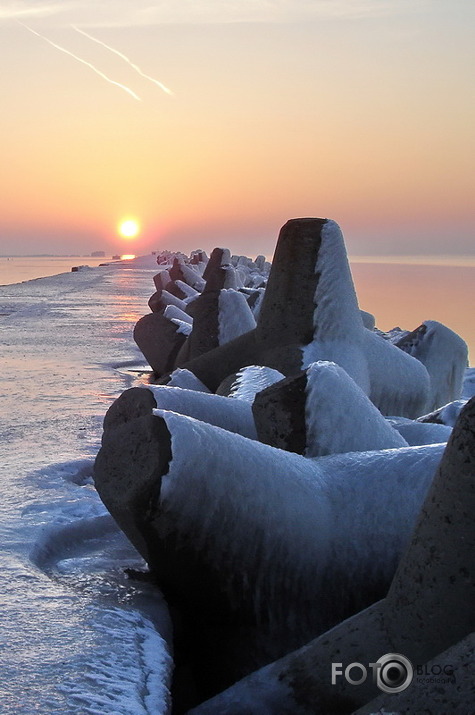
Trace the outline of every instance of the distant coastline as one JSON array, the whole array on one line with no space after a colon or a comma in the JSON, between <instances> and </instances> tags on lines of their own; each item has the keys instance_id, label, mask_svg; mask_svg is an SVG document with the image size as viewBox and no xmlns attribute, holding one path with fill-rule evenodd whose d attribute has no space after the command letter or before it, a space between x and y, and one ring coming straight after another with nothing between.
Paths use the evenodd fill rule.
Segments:
<instances>
[{"instance_id":1,"label":"distant coastline","mask_svg":"<svg viewBox=\"0 0 475 715\"><path fill-rule=\"evenodd\" d=\"M91 256L91 254L50 254L46 253L44 254L0 254L0 258L45 258L95 258L98 256ZM100 258L108 258L108 256L103 256Z\"/></svg>"}]
</instances>

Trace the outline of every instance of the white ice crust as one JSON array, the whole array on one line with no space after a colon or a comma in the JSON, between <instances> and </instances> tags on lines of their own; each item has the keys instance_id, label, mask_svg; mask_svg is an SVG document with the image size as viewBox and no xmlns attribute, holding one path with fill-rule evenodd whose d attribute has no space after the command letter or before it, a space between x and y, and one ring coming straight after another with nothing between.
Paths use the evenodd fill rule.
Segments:
<instances>
[{"instance_id":1,"label":"white ice crust","mask_svg":"<svg viewBox=\"0 0 475 715\"><path fill-rule=\"evenodd\" d=\"M244 367L237 373L236 378L231 388L230 397L251 402L253 402L256 394L267 387L279 381L284 378L283 374L275 369L264 366L253 365Z\"/></svg>"},{"instance_id":2,"label":"white ice crust","mask_svg":"<svg viewBox=\"0 0 475 715\"><path fill-rule=\"evenodd\" d=\"M174 305L167 305L163 313L164 317L170 320L177 319L183 322L188 322L191 326L193 323L193 318L187 313Z\"/></svg>"},{"instance_id":3,"label":"white ice crust","mask_svg":"<svg viewBox=\"0 0 475 715\"><path fill-rule=\"evenodd\" d=\"M307 370L306 402L305 415L307 442L306 456L314 457L338 453L405 447L409 444L386 420L357 384L349 376L344 369L332 362L322 361L310 365Z\"/></svg>"},{"instance_id":4,"label":"white ice crust","mask_svg":"<svg viewBox=\"0 0 475 715\"><path fill-rule=\"evenodd\" d=\"M279 603L279 587L295 588L301 598L304 589L312 599L320 576L330 568L343 571L356 579L362 570L369 583L373 573L381 573L406 543L418 511L443 451L443 445L355 453L310 459L272 447L176 413L158 410L154 413L164 418L171 435L173 456L161 487L161 519L169 519L175 533L199 550L202 557L219 571L231 602L247 590L251 590L257 609L266 606L275 612L290 605ZM289 587L289 572L294 576Z\"/></svg>"},{"instance_id":5,"label":"white ice crust","mask_svg":"<svg viewBox=\"0 0 475 715\"><path fill-rule=\"evenodd\" d=\"M302 348L302 367L306 369L311 363L323 360L334 362L341 366L378 408L384 414L398 414L409 417L416 417L424 412L429 394L429 377L427 371L420 362L399 350L379 336L364 327L352 279L341 229L334 221L327 221L321 231L321 243L315 268L319 276L315 294L314 333L312 342Z\"/></svg>"},{"instance_id":6,"label":"white ice crust","mask_svg":"<svg viewBox=\"0 0 475 715\"><path fill-rule=\"evenodd\" d=\"M256 321L245 297L242 293L232 289L224 289L220 291L218 302L218 322L219 330L218 335L219 345L222 345L255 328L256 326Z\"/></svg>"},{"instance_id":7,"label":"white ice crust","mask_svg":"<svg viewBox=\"0 0 475 715\"><path fill-rule=\"evenodd\" d=\"M409 352L425 365L430 377L430 394L424 411L429 412L460 398L468 360L468 349L464 340L452 330L437 321L427 320L423 323L426 329L419 337Z\"/></svg>"},{"instance_id":8,"label":"white ice crust","mask_svg":"<svg viewBox=\"0 0 475 715\"><path fill-rule=\"evenodd\" d=\"M233 400L223 396L165 385L149 385L148 389L152 392L159 408L190 416L208 423L242 435L251 439L257 439L256 431L250 403L242 400Z\"/></svg>"},{"instance_id":9,"label":"white ice crust","mask_svg":"<svg viewBox=\"0 0 475 715\"><path fill-rule=\"evenodd\" d=\"M171 387L178 387L190 390L209 393L210 391L191 371L185 368L176 368L170 375L170 379L167 385Z\"/></svg>"}]
</instances>

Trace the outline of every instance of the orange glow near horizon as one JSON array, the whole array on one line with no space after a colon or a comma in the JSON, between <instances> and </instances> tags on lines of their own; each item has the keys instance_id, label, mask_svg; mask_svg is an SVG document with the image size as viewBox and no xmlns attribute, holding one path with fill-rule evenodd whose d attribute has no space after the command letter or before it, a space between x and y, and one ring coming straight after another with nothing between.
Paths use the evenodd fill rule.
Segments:
<instances>
[{"instance_id":1,"label":"orange glow near horizon","mask_svg":"<svg viewBox=\"0 0 475 715\"><path fill-rule=\"evenodd\" d=\"M352 253L436 253L474 254L475 210L473 200L472 58L475 51L470 24L447 0L441 0L436 13L389 0L385 13L371 15L371 3L365 3L372 18L341 15L303 16L331 3L302 3L298 10L288 3L288 21L253 22L252 10L247 22L131 25L105 22L101 38L113 47L127 47L127 55L174 89L173 99L108 53L64 24L43 18L40 33L88 60L133 89L143 100L138 102L65 55L19 26L5 25L0 48L4 67L13 68L0 77L2 104L0 130L5 138L0 188L3 204L0 220L1 252L14 252L20 242L25 252L88 252L100 249L115 251L118 237L123 248L131 241L136 254L163 246L174 251L229 243L236 252L272 253L279 229L287 219L302 216L329 217L340 223ZM93 26L98 9L90 4L82 9L84 26ZM211 5L227 13L229 3ZM440 34L448 39L441 53Z\"/></svg>"}]
</instances>

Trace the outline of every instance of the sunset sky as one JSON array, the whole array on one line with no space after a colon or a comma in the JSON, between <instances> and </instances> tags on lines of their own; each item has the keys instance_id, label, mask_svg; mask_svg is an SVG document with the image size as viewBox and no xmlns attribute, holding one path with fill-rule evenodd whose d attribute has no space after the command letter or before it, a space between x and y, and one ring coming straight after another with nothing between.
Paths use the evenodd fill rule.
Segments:
<instances>
[{"instance_id":1,"label":"sunset sky","mask_svg":"<svg viewBox=\"0 0 475 715\"><path fill-rule=\"evenodd\" d=\"M278 229L289 217L328 216L341 224L351 254L474 254L475 215L474 132L475 5L472 0L167 0L58 1L6 0L0 6L1 173L0 253L146 252L162 248L187 250L225 244L243 254L272 253ZM119 238L118 223L135 218L142 227L137 237Z\"/></svg>"}]
</instances>

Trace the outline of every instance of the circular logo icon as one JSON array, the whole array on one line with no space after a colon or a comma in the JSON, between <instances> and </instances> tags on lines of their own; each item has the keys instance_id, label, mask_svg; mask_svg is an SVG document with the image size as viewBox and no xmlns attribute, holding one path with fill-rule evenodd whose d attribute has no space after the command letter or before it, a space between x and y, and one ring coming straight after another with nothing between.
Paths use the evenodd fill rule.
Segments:
<instances>
[{"instance_id":1,"label":"circular logo icon","mask_svg":"<svg viewBox=\"0 0 475 715\"><path fill-rule=\"evenodd\" d=\"M413 667L408 658L400 654L394 653L389 653L378 659L377 664L381 667L377 668L376 683L379 689L387 693L397 693L406 689L411 683L413 679Z\"/></svg>"}]
</instances>

